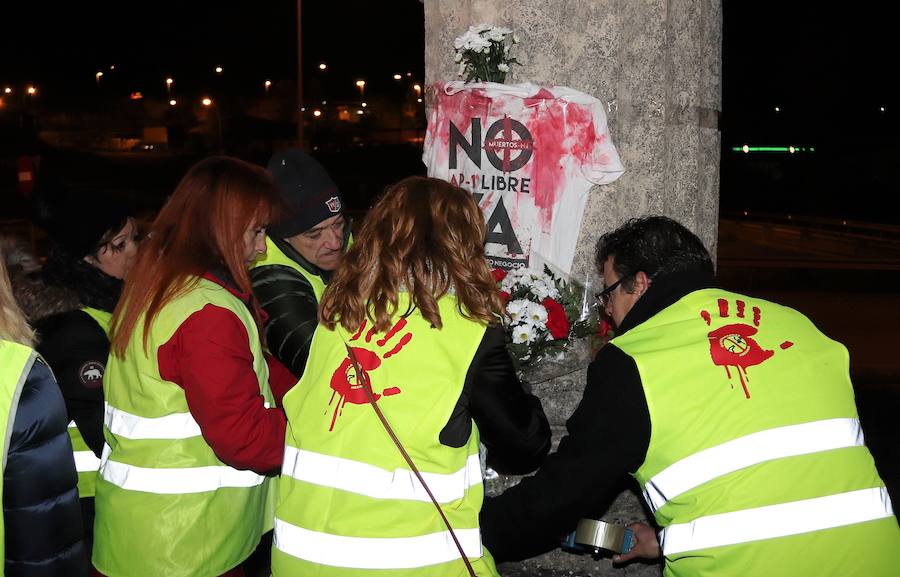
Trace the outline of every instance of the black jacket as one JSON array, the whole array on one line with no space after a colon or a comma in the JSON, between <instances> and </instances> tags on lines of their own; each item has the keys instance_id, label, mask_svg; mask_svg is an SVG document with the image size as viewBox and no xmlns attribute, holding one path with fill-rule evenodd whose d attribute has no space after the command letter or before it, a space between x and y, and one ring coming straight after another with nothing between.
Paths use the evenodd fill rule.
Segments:
<instances>
[{"instance_id":1,"label":"black jacket","mask_svg":"<svg viewBox=\"0 0 900 577\"><path fill-rule=\"evenodd\" d=\"M472 420L478 427L481 441L487 449L487 463L498 472L506 474L526 474L537 468L543 461L551 446L551 431L540 400L524 391L516 375L506 345L506 336L502 326L497 325L488 327L469 367L460 398L439 438L442 444L453 447L463 447L470 436Z\"/></svg>"},{"instance_id":2,"label":"black jacket","mask_svg":"<svg viewBox=\"0 0 900 577\"><path fill-rule=\"evenodd\" d=\"M301 377L306 364L313 335L318 324L318 303L311 284L304 276L288 266L276 265L265 265L249 270L254 294L266 315L265 329L266 342L270 352L296 376ZM331 274L319 268L306 260L285 240L270 237L274 244L306 271L315 276L319 276L327 284Z\"/></svg>"},{"instance_id":3,"label":"black jacket","mask_svg":"<svg viewBox=\"0 0 900 577\"><path fill-rule=\"evenodd\" d=\"M37 360L30 371L19 398L9 445L3 483L3 495L6 577L74 577L87 575L88 561L83 541L81 514L77 489L77 475L68 434L64 402L51 372L42 361Z\"/></svg>"},{"instance_id":4,"label":"black jacket","mask_svg":"<svg viewBox=\"0 0 900 577\"><path fill-rule=\"evenodd\" d=\"M40 320L35 326L39 340L37 350L52 368L65 402L68 421L74 420L88 447L99 457L102 451L104 441L103 436L104 400L102 386L102 374L105 370L110 347L109 339L97 322L81 309L53 315Z\"/></svg>"},{"instance_id":5,"label":"black jacket","mask_svg":"<svg viewBox=\"0 0 900 577\"><path fill-rule=\"evenodd\" d=\"M89 448L99 457L104 443L102 430L104 411L102 379L109 352L110 344L106 334L96 321L79 308L41 318L34 323L38 338L37 349L53 370L66 404L68 420L74 420ZM68 286L77 293L79 301L82 305L112 313L121 292L122 281L112 277L84 261L72 259L53 251L41 273L49 288Z\"/></svg>"},{"instance_id":6,"label":"black jacket","mask_svg":"<svg viewBox=\"0 0 900 577\"><path fill-rule=\"evenodd\" d=\"M574 529L581 517L600 518L627 481L627 474L635 472L644 461L650 438L650 417L639 374L634 360L611 343L601 349L589 367L583 398L566 424L567 434L534 477L527 478L498 497L486 499L480 516L483 542L497 562L525 559L555 549L563 536ZM625 317L616 332L621 334L645 321L691 292L716 286L713 276L700 272L675 274L656 279Z\"/></svg>"}]
</instances>

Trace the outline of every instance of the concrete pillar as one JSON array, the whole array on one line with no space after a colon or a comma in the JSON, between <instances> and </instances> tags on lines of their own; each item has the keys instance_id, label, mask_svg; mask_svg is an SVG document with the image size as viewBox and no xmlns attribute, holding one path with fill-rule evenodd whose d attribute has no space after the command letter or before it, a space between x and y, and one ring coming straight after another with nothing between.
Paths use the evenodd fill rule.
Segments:
<instances>
[{"instance_id":1,"label":"concrete pillar","mask_svg":"<svg viewBox=\"0 0 900 577\"><path fill-rule=\"evenodd\" d=\"M718 116L721 106L721 44L722 10L720 0L424 0L426 83L456 79L453 40L470 26L484 22L512 28L522 40L513 50L521 66L513 66L506 83L529 82L547 85L564 85L586 92L607 103L610 131L627 172L615 183L591 190L572 272L578 277L595 274L592 259L597 238L629 218L646 214L666 214L694 230L714 254L717 240L720 139ZM595 561L557 552L520 564L507 564L500 569L506 575L572 575L623 575L606 560ZM567 375L531 384L543 401L557 436L581 397L586 372L583 367ZM608 520L630 521L647 518L637 498L626 490L603 517ZM659 575L659 566L630 565L625 574L633 576Z\"/></svg>"}]
</instances>

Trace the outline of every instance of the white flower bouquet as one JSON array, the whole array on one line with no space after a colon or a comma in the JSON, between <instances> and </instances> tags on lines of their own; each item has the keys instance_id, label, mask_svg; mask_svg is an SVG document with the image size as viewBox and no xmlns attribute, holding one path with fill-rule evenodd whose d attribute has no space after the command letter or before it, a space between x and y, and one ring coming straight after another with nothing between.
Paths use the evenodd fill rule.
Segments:
<instances>
[{"instance_id":1,"label":"white flower bouquet","mask_svg":"<svg viewBox=\"0 0 900 577\"><path fill-rule=\"evenodd\" d=\"M464 78L465 82L479 82L483 81L503 83L511 64L518 64L515 58L510 55L511 46L518 43L518 37L508 28L494 26L486 24L471 26L463 35L456 38L454 44L456 51L455 60L459 65L458 75Z\"/></svg>"},{"instance_id":2,"label":"white flower bouquet","mask_svg":"<svg viewBox=\"0 0 900 577\"><path fill-rule=\"evenodd\" d=\"M543 359L559 359L574 340L596 334L598 329L598 311L582 287L558 277L546 267L542 273L526 269L519 269L508 272L498 269L493 270L494 277L498 282L502 297L506 304L506 315L504 322L508 336L508 346L519 373L536 366Z\"/></svg>"}]
</instances>

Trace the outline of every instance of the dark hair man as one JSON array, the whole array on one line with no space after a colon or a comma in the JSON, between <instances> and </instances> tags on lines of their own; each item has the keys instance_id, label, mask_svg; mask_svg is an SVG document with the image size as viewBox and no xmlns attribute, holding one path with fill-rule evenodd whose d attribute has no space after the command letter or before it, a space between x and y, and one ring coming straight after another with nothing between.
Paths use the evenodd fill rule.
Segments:
<instances>
[{"instance_id":1,"label":"dark hair man","mask_svg":"<svg viewBox=\"0 0 900 577\"><path fill-rule=\"evenodd\" d=\"M823 335L805 316L787 307L717 288L709 255L696 235L669 218L654 216L631 220L600 239L596 257L607 287L599 296L619 330L589 367L583 399L567 424L568 434L538 473L485 504L481 517L484 543L498 562L526 558L553 549L581 517L593 517L607 508L626 472L636 479L661 531L658 539L652 527L639 523L632 525L638 543L633 550L612 560L665 557L666 575L821 576L867 575L888 577L900 567L900 530L887 492L863 439L849 375L847 348Z\"/></svg>"},{"instance_id":2,"label":"dark hair man","mask_svg":"<svg viewBox=\"0 0 900 577\"><path fill-rule=\"evenodd\" d=\"M272 354L299 378L305 366L312 337L318 323L318 301L347 248L350 235L350 221L345 215L340 191L322 166L313 158L299 149L290 149L273 156L267 167L281 189L286 212L279 221L269 226L266 240L267 252L255 261L250 272L254 292L267 316L265 327L267 344Z\"/></svg>"}]
</instances>

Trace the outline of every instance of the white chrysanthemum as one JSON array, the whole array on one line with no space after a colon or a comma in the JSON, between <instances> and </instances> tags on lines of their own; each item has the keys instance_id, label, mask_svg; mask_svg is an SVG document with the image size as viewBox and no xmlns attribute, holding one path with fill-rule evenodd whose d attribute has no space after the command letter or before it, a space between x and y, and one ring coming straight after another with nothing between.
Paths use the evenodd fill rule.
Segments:
<instances>
[{"instance_id":1,"label":"white chrysanthemum","mask_svg":"<svg viewBox=\"0 0 900 577\"><path fill-rule=\"evenodd\" d=\"M464 40L463 48L478 51L486 49L490 47L490 41L477 34L467 34L463 36Z\"/></svg>"},{"instance_id":2,"label":"white chrysanthemum","mask_svg":"<svg viewBox=\"0 0 900 577\"><path fill-rule=\"evenodd\" d=\"M523 275L522 269L514 269L509 271L500 284L500 289L510 294L514 291L516 287L522 283Z\"/></svg>"},{"instance_id":3,"label":"white chrysanthemum","mask_svg":"<svg viewBox=\"0 0 900 577\"><path fill-rule=\"evenodd\" d=\"M523 323L513 327L511 333L512 342L516 344L532 343L538 334L534 326L528 323Z\"/></svg>"},{"instance_id":4,"label":"white chrysanthemum","mask_svg":"<svg viewBox=\"0 0 900 577\"><path fill-rule=\"evenodd\" d=\"M503 63L499 63L497 66L498 70L502 71L503 72L508 72L510 68L507 64Z\"/></svg>"},{"instance_id":5,"label":"white chrysanthemum","mask_svg":"<svg viewBox=\"0 0 900 577\"><path fill-rule=\"evenodd\" d=\"M522 299L515 299L506 304L506 311L510 321L510 324L515 324L521 321L527 314L529 301Z\"/></svg>"},{"instance_id":6,"label":"white chrysanthemum","mask_svg":"<svg viewBox=\"0 0 900 577\"><path fill-rule=\"evenodd\" d=\"M541 279L537 279L530 282L530 292L536 296L541 300L546 297L549 291L547 284Z\"/></svg>"},{"instance_id":7,"label":"white chrysanthemum","mask_svg":"<svg viewBox=\"0 0 900 577\"><path fill-rule=\"evenodd\" d=\"M542 281L536 281L532 286L532 292L542 301L547 298L559 299L560 295L555 285L555 284Z\"/></svg>"},{"instance_id":8,"label":"white chrysanthemum","mask_svg":"<svg viewBox=\"0 0 900 577\"><path fill-rule=\"evenodd\" d=\"M547 277L542 273L536 271L528 270L527 274L528 282L533 283L538 280L546 282Z\"/></svg>"},{"instance_id":9,"label":"white chrysanthemum","mask_svg":"<svg viewBox=\"0 0 900 577\"><path fill-rule=\"evenodd\" d=\"M478 48L482 49L490 47L490 42L479 34L470 28L467 32L454 40L454 47L458 50L474 50Z\"/></svg>"},{"instance_id":10,"label":"white chrysanthemum","mask_svg":"<svg viewBox=\"0 0 900 577\"><path fill-rule=\"evenodd\" d=\"M487 31L486 36L489 40L497 42L502 42L507 35L511 33L510 29L502 27L495 27Z\"/></svg>"},{"instance_id":11,"label":"white chrysanthemum","mask_svg":"<svg viewBox=\"0 0 900 577\"><path fill-rule=\"evenodd\" d=\"M454 57L454 61L458 63L459 62L462 60L462 53L457 51Z\"/></svg>"},{"instance_id":12,"label":"white chrysanthemum","mask_svg":"<svg viewBox=\"0 0 900 577\"><path fill-rule=\"evenodd\" d=\"M525 312L525 316L530 323L541 329L545 328L548 317L548 313L545 307L541 304L529 301Z\"/></svg>"}]
</instances>

